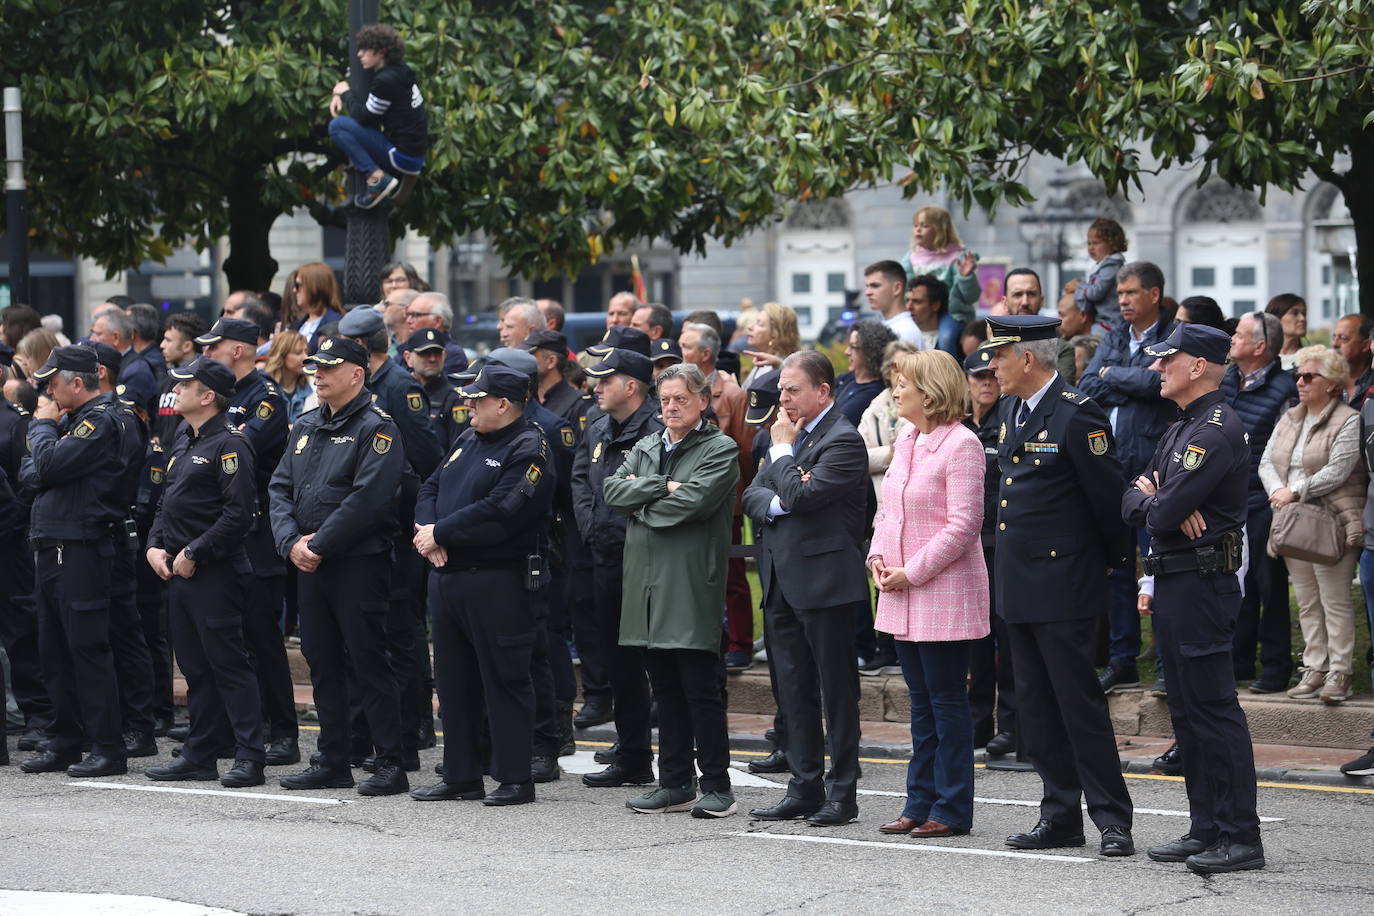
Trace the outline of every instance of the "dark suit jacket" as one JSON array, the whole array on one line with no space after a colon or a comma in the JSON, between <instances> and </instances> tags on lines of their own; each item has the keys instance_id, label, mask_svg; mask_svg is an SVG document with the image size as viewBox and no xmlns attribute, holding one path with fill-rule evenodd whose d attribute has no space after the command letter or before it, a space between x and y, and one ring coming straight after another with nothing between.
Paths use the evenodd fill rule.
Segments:
<instances>
[{"instance_id":1,"label":"dark suit jacket","mask_svg":"<svg viewBox=\"0 0 1374 916\"><path fill-rule=\"evenodd\" d=\"M865 506L868 487L867 451L857 431L834 404L803 443L800 454L774 464L766 458L742 498L744 511L753 521L756 540L760 541L759 573L766 601L775 572L784 600L794 609L826 608L868 600L868 580L864 565ZM768 521L768 508L775 494L789 513ZM809 470L812 479L803 483L801 475Z\"/></svg>"},{"instance_id":2,"label":"dark suit jacket","mask_svg":"<svg viewBox=\"0 0 1374 916\"><path fill-rule=\"evenodd\" d=\"M996 608L1008 623L1032 623L1076 619L1101 614L1106 606L1107 568L1124 566L1131 535L1121 518L1120 505L1125 483L1106 413L1091 399L1057 377L1019 432L1015 429L1015 417L1023 402L1017 397L1005 397L998 411L998 460L1001 473L995 560Z\"/></svg>"}]
</instances>

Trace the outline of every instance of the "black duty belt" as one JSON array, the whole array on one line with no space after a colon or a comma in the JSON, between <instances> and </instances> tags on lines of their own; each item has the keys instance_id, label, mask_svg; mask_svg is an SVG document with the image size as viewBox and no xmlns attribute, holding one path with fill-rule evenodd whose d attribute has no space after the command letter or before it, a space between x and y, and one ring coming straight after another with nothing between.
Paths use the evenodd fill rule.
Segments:
<instances>
[{"instance_id":1,"label":"black duty belt","mask_svg":"<svg viewBox=\"0 0 1374 916\"><path fill-rule=\"evenodd\" d=\"M1147 556L1142 559L1142 569L1148 575L1173 574L1191 572L1197 572L1200 576L1207 577L1238 572L1241 564L1242 535L1239 529L1224 533L1216 544L1190 550Z\"/></svg>"}]
</instances>

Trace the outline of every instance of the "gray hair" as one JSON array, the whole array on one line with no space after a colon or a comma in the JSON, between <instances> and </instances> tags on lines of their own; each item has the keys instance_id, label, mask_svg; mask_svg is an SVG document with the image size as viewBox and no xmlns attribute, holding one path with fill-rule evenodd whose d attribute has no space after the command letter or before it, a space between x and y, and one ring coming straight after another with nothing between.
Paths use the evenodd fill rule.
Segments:
<instances>
[{"instance_id":1,"label":"gray hair","mask_svg":"<svg viewBox=\"0 0 1374 916\"><path fill-rule=\"evenodd\" d=\"M431 306L431 313L440 319L443 326L443 330L447 331L451 329L453 322L453 312L452 307L447 296L440 292L431 291L420 294L411 304L423 298Z\"/></svg>"},{"instance_id":2,"label":"gray hair","mask_svg":"<svg viewBox=\"0 0 1374 916\"><path fill-rule=\"evenodd\" d=\"M1057 369L1057 360L1060 343L1059 339L1046 339L1023 342L1019 342L1011 344L1013 353L1018 357L1026 353L1030 353L1036 365L1042 369L1053 371Z\"/></svg>"},{"instance_id":3,"label":"gray hair","mask_svg":"<svg viewBox=\"0 0 1374 916\"><path fill-rule=\"evenodd\" d=\"M137 303L130 306L127 311L132 327L132 333L144 341L154 342L160 339L161 329L161 316L159 312L154 306L144 303Z\"/></svg>"},{"instance_id":4,"label":"gray hair","mask_svg":"<svg viewBox=\"0 0 1374 916\"><path fill-rule=\"evenodd\" d=\"M1123 279L1135 277L1144 289L1156 288L1163 292L1165 285L1165 278L1161 269L1152 262L1144 261L1136 261L1125 264L1117 274L1118 283Z\"/></svg>"},{"instance_id":5,"label":"gray hair","mask_svg":"<svg viewBox=\"0 0 1374 916\"><path fill-rule=\"evenodd\" d=\"M387 298L395 301L392 303L404 307L409 305L418 297L423 294L415 289L408 288L396 291Z\"/></svg>"},{"instance_id":6,"label":"gray hair","mask_svg":"<svg viewBox=\"0 0 1374 916\"><path fill-rule=\"evenodd\" d=\"M685 381L689 392L701 396L710 397L710 387L701 371L696 365L688 363L679 363L670 366L661 373L655 382L656 391L660 392L665 382L680 379Z\"/></svg>"},{"instance_id":7,"label":"gray hair","mask_svg":"<svg viewBox=\"0 0 1374 916\"><path fill-rule=\"evenodd\" d=\"M133 332L133 322L127 312L115 305L107 309L98 312L92 320L92 325L96 319L103 318L109 330L118 335L125 341L131 341Z\"/></svg>"},{"instance_id":8,"label":"gray hair","mask_svg":"<svg viewBox=\"0 0 1374 916\"><path fill-rule=\"evenodd\" d=\"M508 300L502 306L512 303L501 311L502 317L506 317L513 312L532 328L543 328L546 323L543 313L533 301L526 299Z\"/></svg>"},{"instance_id":9,"label":"gray hair","mask_svg":"<svg viewBox=\"0 0 1374 916\"><path fill-rule=\"evenodd\" d=\"M100 378L98 371L94 373L84 373L73 370L59 370L58 375L62 378L65 383L70 384L79 379L87 392L99 392L100 386Z\"/></svg>"},{"instance_id":10,"label":"gray hair","mask_svg":"<svg viewBox=\"0 0 1374 916\"><path fill-rule=\"evenodd\" d=\"M710 350L712 363L716 361L720 353L721 341L720 336L712 326L702 323L690 323L684 326L683 331L692 331L698 334L698 349Z\"/></svg>"},{"instance_id":11,"label":"gray hair","mask_svg":"<svg viewBox=\"0 0 1374 916\"><path fill-rule=\"evenodd\" d=\"M56 334L63 334L64 322L62 316L55 314L46 314L40 319L42 327Z\"/></svg>"},{"instance_id":12,"label":"gray hair","mask_svg":"<svg viewBox=\"0 0 1374 916\"><path fill-rule=\"evenodd\" d=\"M1254 320L1256 326L1252 329L1251 338L1252 342L1264 342L1266 346L1266 353L1273 358L1277 358L1283 342L1283 333L1281 321L1278 317L1270 313L1262 311L1255 311L1246 316Z\"/></svg>"},{"instance_id":13,"label":"gray hair","mask_svg":"<svg viewBox=\"0 0 1374 916\"><path fill-rule=\"evenodd\" d=\"M534 300L527 297L513 296L502 301L497 307L497 315L503 317L512 309L521 306L529 306L538 310L537 304ZM542 321L542 312L540 312L540 321Z\"/></svg>"}]
</instances>

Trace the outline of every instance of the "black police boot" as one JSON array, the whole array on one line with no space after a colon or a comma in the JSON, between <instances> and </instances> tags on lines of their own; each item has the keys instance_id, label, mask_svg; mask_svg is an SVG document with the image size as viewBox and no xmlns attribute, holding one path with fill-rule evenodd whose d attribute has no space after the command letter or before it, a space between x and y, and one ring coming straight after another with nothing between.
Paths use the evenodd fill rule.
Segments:
<instances>
[{"instance_id":1,"label":"black police boot","mask_svg":"<svg viewBox=\"0 0 1374 916\"><path fill-rule=\"evenodd\" d=\"M1004 756L1016 752L1016 743L1014 738L1010 733L1000 732L987 741L985 749L986 755L997 757Z\"/></svg>"},{"instance_id":2,"label":"black police boot","mask_svg":"<svg viewBox=\"0 0 1374 916\"><path fill-rule=\"evenodd\" d=\"M169 731L173 726L173 719L171 715L155 715L154 720L154 737L166 737Z\"/></svg>"},{"instance_id":3,"label":"black police boot","mask_svg":"<svg viewBox=\"0 0 1374 916\"><path fill-rule=\"evenodd\" d=\"M303 772L278 778L282 788L297 790L337 788L352 788L355 784L352 774L347 768L334 769L316 763Z\"/></svg>"},{"instance_id":4,"label":"black police boot","mask_svg":"<svg viewBox=\"0 0 1374 916\"><path fill-rule=\"evenodd\" d=\"M533 803L535 799L535 790L533 781L524 783L504 783L483 798L483 804L489 806L506 806Z\"/></svg>"},{"instance_id":5,"label":"black police boot","mask_svg":"<svg viewBox=\"0 0 1374 916\"><path fill-rule=\"evenodd\" d=\"M431 786L417 788L410 791L409 796L418 801L459 800L483 800L486 794L483 783L479 780L473 783L461 784L452 784L442 781Z\"/></svg>"},{"instance_id":6,"label":"black police boot","mask_svg":"<svg viewBox=\"0 0 1374 916\"><path fill-rule=\"evenodd\" d=\"M279 766L297 764L301 759L298 736L288 736L273 741L266 749L265 766Z\"/></svg>"},{"instance_id":7,"label":"black police boot","mask_svg":"<svg viewBox=\"0 0 1374 916\"><path fill-rule=\"evenodd\" d=\"M615 763L618 759L619 745L617 741L609 747L597 750L594 754L594 762L604 765L609 765Z\"/></svg>"},{"instance_id":8,"label":"black police boot","mask_svg":"<svg viewBox=\"0 0 1374 916\"><path fill-rule=\"evenodd\" d=\"M24 733L17 743L17 750L27 752L39 751L41 745L46 739L42 732L36 729L30 729Z\"/></svg>"},{"instance_id":9,"label":"black police boot","mask_svg":"<svg viewBox=\"0 0 1374 916\"><path fill-rule=\"evenodd\" d=\"M1166 775L1176 776L1181 774L1183 770L1182 755L1177 742L1174 742L1163 754L1153 760L1152 764L1155 769Z\"/></svg>"},{"instance_id":10,"label":"black police boot","mask_svg":"<svg viewBox=\"0 0 1374 916\"><path fill-rule=\"evenodd\" d=\"M613 788L628 785L646 785L654 782L656 778L646 763L644 770L632 771L616 763L608 766L602 771L583 775L582 781L585 786L593 788Z\"/></svg>"},{"instance_id":11,"label":"black police boot","mask_svg":"<svg viewBox=\"0 0 1374 916\"><path fill-rule=\"evenodd\" d=\"M423 722L419 727L419 731L417 739L417 749L421 750L426 749L431 749L437 747L437 739L432 716L430 716L427 722Z\"/></svg>"},{"instance_id":12,"label":"black police boot","mask_svg":"<svg viewBox=\"0 0 1374 916\"><path fill-rule=\"evenodd\" d=\"M221 785L231 788L243 788L265 784L265 778L262 764L255 761L239 759L235 761L233 767L220 779Z\"/></svg>"},{"instance_id":13,"label":"black police boot","mask_svg":"<svg viewBox=\"0 0 1374 916\"><path fill-rule=\"evenodd\" d=\"M747 766L748 772L758 774L788 772L789 768L784 750L780 748L762 758L750 760Z\"/></svg>"},{"instance_id":14,"label":"black police boot","mask_svg":"<svg viewBox=\"0 0 1374 916\"><path fill-rule=\"evenodd\" d=\"M1208 844L1201 840L1193 838L1190 834L1185 834L1177 840L1170 843L1153 846L1147 850L1147 854L1150 859L1161 862L1184 862L1191 856L1206 851Z\"/></svg>"},{"instance_id":15,"label":"black police boot","mask_svg":"<svg viewBox=\"0 0 1374 916\"><path fill-rule=\"evenodd\" d=\"M1190 870L1199 874L1227 873L1236 871L1261 869L1266 866L1262 844L1258 842L1252 845L1235 842L1224 834L1221 838L1206 850L1188 857L1184 862Z\"/></svg>"},{"instance_id":16,"label":"black police boot","mask_svg":"<svg viewBox=\"0 0 1374 916\"><path fill-rule=\"evenodd\" d=\"M613 719L613 708L610 699L598 697L593 697L588 699L572 721L576 728L585 728L606 723Z\"/></svg>"},{"instance_id":17,"label":"black police boot","mask_svg":"<svg viewBox=\"0 0 1374 916\"><path fill-rule=\"evenodd\" d=\"M359 768L368 773L376 773L378 763L378 758L376 754L370 754L363 758Z\"/></svg>"},{"instance_id":18,"label":"black police boot","mask_svg":"<svg viewBox=\"0 0 1374 916\"><path fill-rule=\"evenodd\" d=\"M389 758L378 759L375 773L357 786L358 794L366 796L386 796L406 793L409 789L408 780L401 766Z\"/></svg>"},{"instance_id":19,"label":"black police boot","mask_svg":"<svg viewBox=\"0 0 1374 916\"><path fill-rule=\"evenodd\" d=\"M112 758L101 755L90 754L83 760L67 767L67 774L74 778L91 778L115 775L123 775L127 773L127 762L123 759Z\"/></svg>"},{"instance_id":20,"label":"black police boot","mask_svg":"<svg viewBox=\"0 0 1374 916\"><path fill-rule=\"evenodd\" d=\"M137 731L132 731L124 734L123 739L127 757L144 757L155 756L159 753L155 738L149 733Z\"/></svg>"},{"instance_id":21,"label":"black police boot","mask_svg":"<svg viewBox=\"0 0 1374 916\"><path fill-rule=\"evenodd\" d=\"M558 780L562 771L556 758L542 755L536 755L531 758L531 771L533 783L546 783Z\"/></svg>"},{"instance_id":22,"label":"black police boot","mask_svg":"<svg viewBox=\"0 0 1374 916\"><path fill-rule=\"evenodd\" d=\"M1141 686L1137 666L1132 662L1119 662L1115 661L1108 664L1099 676L1099 682L1104 694L1112 694L1120 689Z\"/></svg>"},{"instance_id":23,"label":"black police boot","mask_svg":"<svg viewBox=\"0 0 1374 916\"><path fill-rule=\"evenodd\" d=\"M189 737L190 731L189 723L183 723L185 724L175 725L168 729L166 736L175 741L184 742Z\"/></svg>"},{"instance_id":24,"label":"black police boot","mask_svg":"<svg viewBox=\"0 0 1374 916\"><path fill-rule=\"evenodd\" d=\"M219 779L219 773L214 763L204 766L193 763L183 757L179 757L166 764L149 766L145 770L146 777L155 781L213 781Z\"/></svg>"},{"instance_id":25,"label":"black police boot","mask_svg":"<svg viewBox=\"0 0 1374 916\"><path fill-rule=\"evenodd\" d=\"M571 702L559 702L557 706L557 735L560 745L559 756L567 756L576 753L575 734L573 723L573 707Z\"/></svg>"},{"instance_id":26,"label":"black police boot","mask_svg":"<svg viewBox=\"0 0 1374 916\"><path fill-rule=\"evenodd\" d=\"M77 752L59 753L46 748L35 756L24 761L20 764L20 768L23 772L31 774L53 772L65 772L67 767L80 761L82 756Z\"/></svg>"}]
</instances>

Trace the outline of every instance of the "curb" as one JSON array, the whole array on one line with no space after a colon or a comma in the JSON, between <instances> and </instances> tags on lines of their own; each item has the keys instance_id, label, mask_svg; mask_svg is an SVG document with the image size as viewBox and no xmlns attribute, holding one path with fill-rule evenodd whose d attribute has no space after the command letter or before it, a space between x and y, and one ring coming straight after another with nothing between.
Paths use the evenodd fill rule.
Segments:
<instances>
[{"instance_id":1,"label":"curb","mask_svg":"<svg viewBox=\"0 0 1374 916\"><path fill-rule=\"evenodd\" d=\"M1272 766L1256 767L1257 782L1278 782L1302 785L1314 785L1349 788L1374 788L1374 777L1350 777L1333 768L1304 769ZM873 743L860 743L859 756L887 760L907 760L912 752L911 744ZM770 752L774 746L761 735L733 732L729 734L730 749L743 751ZM610 723L576 730L575 738L612 744L618 739L614 728ZM1153 757L1142 758L1122 757L1122 773L1162 776L1153 766ZM975 764L985 763L987 759L985 752L979 748L974 755Z\"/></svg>"}]
</instances>

